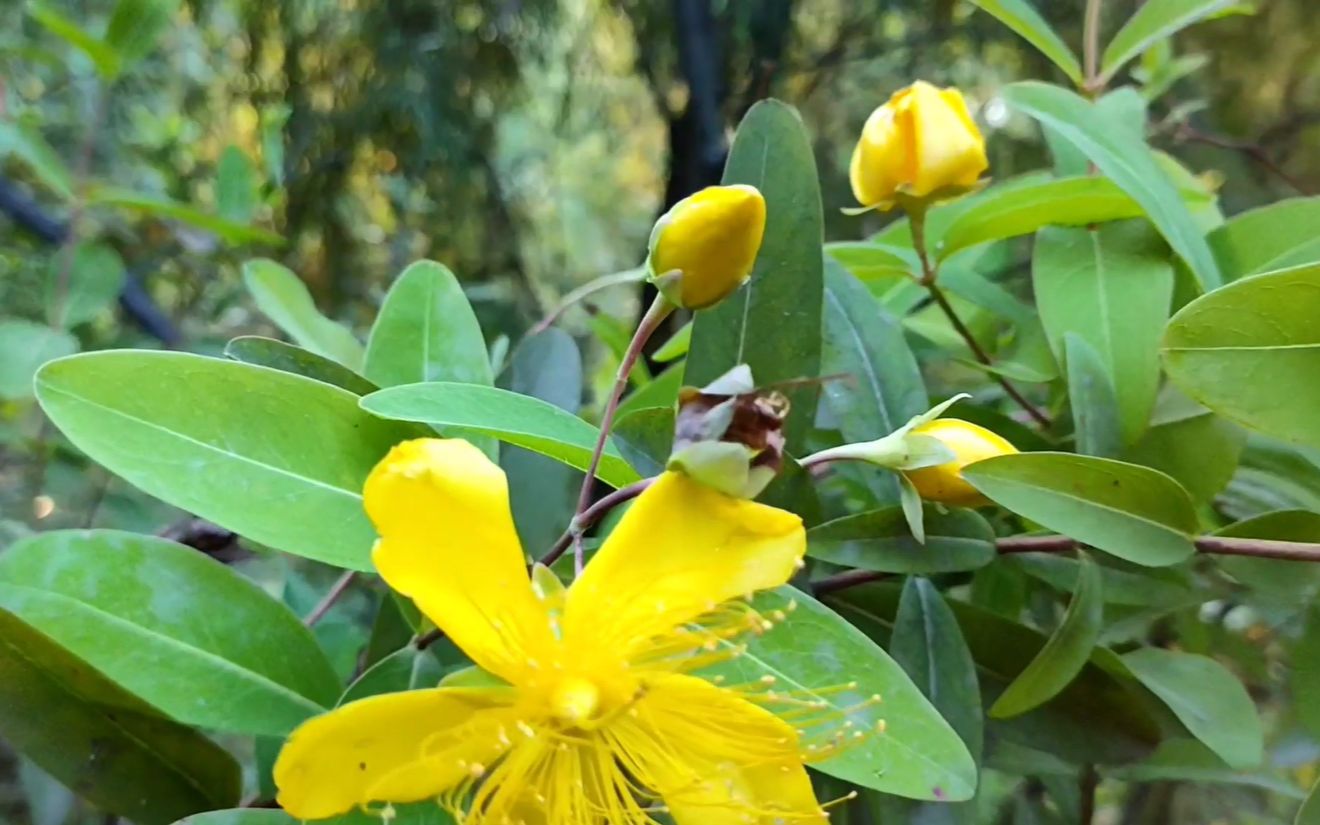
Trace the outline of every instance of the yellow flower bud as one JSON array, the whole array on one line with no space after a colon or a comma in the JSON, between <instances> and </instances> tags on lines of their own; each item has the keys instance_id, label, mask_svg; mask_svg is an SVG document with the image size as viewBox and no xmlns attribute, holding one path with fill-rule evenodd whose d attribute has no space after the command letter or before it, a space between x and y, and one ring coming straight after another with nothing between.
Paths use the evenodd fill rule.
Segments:
<instances>
[{"instance_id":1,"label":"yellow flower bud","mask_svg":"<svg viewBox=\"0 0 1320 825\"><path fill-rule=\"evenodd\" d=\"M936 438L953 451L956 457L953 461L935 466L906 471L906 475L923 499L956 506L974 506L989 503L983 495L962 478L961 470L968 465L981 460L1019 452L1012 444L997 434L977 425L962 420L945 418L932 421L917 427L911 432Z\"/></svg>"},{"instance_id":2,"label":"yellow flower bud","mask_svg":"<svg viewBox=\"0 0 1320 825\"><path fill-rule=\"evenodd\" d=\"M921 80L894 94L889 101L875 110L866 122L851 159L850 180L854 195L864 207L891 208L899 194L921 199L936 193L956 194L971 188L988 165L983 137L970 116L961 94L956 88L940 89Z\"/></svg>"},{"instance_id":3,"label":"yellow flower bud","mask_svg":"<svg viewBox=\"0 0 1320 825\"><path fill-rule=\"evenodd\" d=\"M765 201L757 188L747 185L708 187L680 201L657 222L651 236L649 265L652 276L663 293L676 304L688 309L700 309L714 305L736 289L749 277L762 241L766 218Z\"/></svg>"}]
</instances>

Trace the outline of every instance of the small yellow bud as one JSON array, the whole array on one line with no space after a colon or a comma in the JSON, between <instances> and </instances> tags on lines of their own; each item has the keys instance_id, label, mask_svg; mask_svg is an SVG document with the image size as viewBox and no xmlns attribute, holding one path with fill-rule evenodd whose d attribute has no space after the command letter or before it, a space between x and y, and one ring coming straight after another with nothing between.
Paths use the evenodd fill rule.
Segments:
<instances>
[{"instance_id":1,"label":"small yellow bud","mask_svg":"<svg viewBox=\"0 0 1320 825\"><path fill-rule=\"evenodd\" d=\"M766 218L765 201L757 188L747 185L708 187L680 201L657 222L651 236L649 264L652 277L670 300L686 309L701 309L714 305L736 289L749 277L762 241Z\"/></svg>"},{"instance_id":2,"label":"small yellow bud","mask_svg":"<svg viewBox=\"0 0 1320 825\"><path fill-rule=\"evenodd\" d=\"M854 195L864 207L891 208L899 194L919 199L941 194L955 195L972 188L988 164L982 135L970 116L961 94L956 88L940 89L921 80L897 92L868 117L851 159L850 180Z\"/></svg>"},{"instance_id":3,"label":"small yellow bud","mask_svg":"<svg viewBox=\"0 0 1320 825\"><path fill-rule=\"evenodd\" d=\"M924 500L959 506L974 506L990 503L983 495L962 478L961 469L972 463L985 459L1019 452L1012 444L998 434L972 423L956 419L946 418L933 420L916 428L911 432L936 438L955 453L956 459L947 463L904 472Z\"/></svg>"}]
</instances>

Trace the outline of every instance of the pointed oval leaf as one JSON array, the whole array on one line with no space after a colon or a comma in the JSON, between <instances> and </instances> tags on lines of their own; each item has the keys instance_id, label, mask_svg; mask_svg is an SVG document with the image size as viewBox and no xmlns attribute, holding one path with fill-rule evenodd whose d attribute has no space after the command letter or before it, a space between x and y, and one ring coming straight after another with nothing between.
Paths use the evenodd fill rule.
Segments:
<instances>
[{"instance_id":1,"label":"pointed oval leaf","mask_svg":"<svg viewBox=\"0 0 1320 825\"><path fill-rule=\"evenodd\" d=\"M1314 229L1320 222L1320 197L1286 199L1235 215L1208 235L1207 239L1228 280L1320 262L1320 237Z\"/></svg>"},{"instance_id":2,"label":"pointed oval leaf","mask_svg":"<svg viewBox=\"0 0 1320 825\"><path fill-rule=\"evenodd\" d=\"M118 253L109 245L97 242L79 244L71 249L66 248L52 257L47 280L47 313L53 322L67 328L90 321L114 304L123 286L126 275L124 262Z\"/></svg>"},{"instance_id":3,"label":"pointed oval leaf","mask_svg":"<svg viewBox=\"0 0 1320 825\"><path fill-rule=\"evenodd\" d=\"M0 399L9 400L30 399L34 393L34 376L43 364L77 352L79 342L68 333L46 325L18 319L0 319L0 375Z\"/></svg>"},{"instance_id":4,"label":"pointed oval leaf","mask_svg":"<svg viewBox=\"0 0 1320 825\"><path fill-rule=\"evenodd\" d=\"M964 743L891 656L824 604L789 586L758 594L752 605L765 616L796 603L790 619L777 628L746 640L747 651L702 673L709 676L724 676L729 683L749 683L767 675L775 677L775 690L795 691L798 696L815 697L854 722L854 729L867 735L832 758L811 765L820 771L865 787L914 799L958 801L972 797L977 783L976 764ZM795 715L798 706L773 704L769 709ZM807 733L823 739L835 732L834 728L823 727ZM864 705L873 694L882 696L881 703ZM884 720L884 732L875 731L879 721Z\"/></svg>"},{"instance_id":5,"label":"pointed oval leaf","mask_svg":"<svg viewBox=\"0 0 1320 825\"><path fill-rule=\"evenodd\" d=\"M292 344L259 336L241 336L230 341L224 349L224 355L233 360L295 374L335 386L360 396L375 392L379 387L338 362Z\"/></svg>"},{"instance_id":6,"label":"pointed oval leaf","mask_svg":"<svg viewBox=\"0 0 1320 825\"><path fill-rule=\"evenodd\" d=\"M1108 369L1094 349L1076 333L1069 331L1064 334L1064 348L1068 382L1068 394L1074 425L1075 449L1081 454L1104 457L1116 457L1122 448L1122 438L1118 402Z\"/></svg>"},{"instance_id":7,"label":"pointed oval leaf","mask_svg":"<svg viewBox=\"0 0 1320 825\"><path fill-rule=\"evenodd\" d=\"M1320 379L1320 326L1314 322L1320 315L1320 264L1242 279L1195 300L1179 311L1169 323L1163 338L1164 362L1170 378L1182 391L1219 414L1246 427L1306 446L1320 447Z\"/></svg>"},{"instance_id":8,"label":"pointed oval leaf","mask_svg":"<svg viewBox=\"0 0 1320 825\"><path fill-rule=\"evenodd\" d=\"M823 219L819 184L814 155L804 124L795 109L775 99L756 102L739 125L724 172L723 184L749 184L758 188L766 200L767 216L764 237L750 281L715 307L695 314L684 383L702 387L737 365L747 363L759 384L819 376L822 305L822 266ZM789 451L798 452L813 422L818 390L808 386L788 392L792 407L785 429Z\"/></svg>"},{"instance_id":9,"label":"pointed oval leaf","mask_svg":"<svg viewBox=\"0 0 1320 825\"><path fill-rule=\"evenodd\" d=\"M1155 566L1174 564L1196 551L1190 538L1199 526L1189 494L1171 478L1155 470L1108 459L1062 453L1040 452L997 457L973 464L963 470L963 477L993 501L1039 524L1101 550L1139 564Z\"/></svg>"},{"instance_id":10,"label":"pointed oval leaf","mask_svg":"<svg viewBox=\"0 0 1320 825\"><path fill-rule=\"evenodd\" d=\"M1129 61L1140 55L1154 43L1206 18L1244 5L1242 0L1146 0L1114 36L1103 52L1101 63L1101 85L1107 82Z\"/></svg>"},{"instance_id":11,"label":"pointed oval leaf","mask_svg":"<svg viewBox=\"0 0 1320 825\"><path fill-rule=\"evenodd\" d=\"M544 401L497 388L469 384L430 382L384 389L360 399L362 408L383 418L427 423L446 432L486 435L549 456L578 469L587 468L598 430L582 419ZM599 479L618 488L641 478L624 460L612 443L608 443L597 474Z\"/></svg>"},{"instance_id":12,"label":"pointed oval leaf","mask_svg":"<svg viewBox=\"0 0 1320 825\"><path fill-rule=\"evenodd\" d=\"M973 4L990 14L1027 41L1061 69L1074 84L1080 87L1083 83L1082 69L1076 56L1053 29L1027 0L972 0Z\"/></svg>"},{"instance_id":13,"label":"pointed oval leaf","mask_svg":"<svg viewBox=\"0 0 1320 825\"><path fill-rule=\"evenodd\" d=\"M1263 730L1254 702L1241 682L1221 664L1206 656L1148 647L1122 655L1122 661L1138 680L1164 701L1189 731L1233 768L1244 769L1258 766L1263 758Z\"/></svg>"},{"instance_id":14,"label":"pointed oval leaf","mask_svg":"<svg viewBox=\"0 0 1320 825\"><path fill-rule=\"evenodd\" d=\"M37 395L46 413L71 441L98 462L146 492L265 545L339 566L368 571L375 532L362 509L361 490L367 474L395 443L426 434L426 430L379 419L359 409L356 395L328 384L271 369L183 353L123 350L89 353L52 362L36 378Z\"/></svg>"},{"instance_id":15,"label":"pointed oval leaf","mask_svg":"<svg viewBox=\"0 0 1320 825\"><path fill-rule=\"evenodd\" d=\"M322 315L317 309L305 284L289 269L267 258L248 261L243 268L244 280L258 307L271 321L301 346L313 352L336 361L351 369L357 369L362 363L364 349L348 329Z\"/></svg>"},{"instance_id":16,"label":"pointed oval leaf","mask_svg":"<svg viewBox=\"0 0 1320 825\"><path fill-rule=\"evenodd\" d=\"M0 556L0 604L141 698L181 722L217 730L283 736L303 720L330 707L339 691L338 679L314 637L288 609L224 565L188 547L157 538L110 530L49 532L17 542Z\"/></svg>"},{"instance_id":17,"label":"pointed oval leaf","mask_svg":"<svg viewBox=\"0 0 1320 825\"><path fill-rule=\"evenodd\" d=\"M1061 622L1045 645L1022 672L1018 674L990 708L989 715L998 718L1008 718L1022 714L1042 704L1057 695L1076 677L1091 658L1102 628L1103 618L1103 590L1097 565L1083 554L1078 577L1078 586Z\"/></svg>"},{"instance_id":18,"label":"pointed oval leaf","mask_svg":"<svg viewBox=\"0 0 1320 825\"><path fill-rule=\"evenodd\" d=\"M145 825L164 825L189 814L236 803L240 789L240 767L228 753L199 733L166 718L46 636L7 611L0 609L0 733L9 745L98 807Z\"/></svg>"},{"instance_id":19,"label":"pointed oval leaf","mask_svg":"<svg viewBox=\"0 0 1320 825\"><path fill-rule=\"evenodd\" d=\"M990 563L996 556L993 530L987 521L972 510L954 509L941 512L934 507L924 510L925 543L918 543L912 534L901 507L895 506L846 516L821 524L808 530L808 556L848 567L884 572L928 574L976 569Z\"/></svg>"},{"instance_id":20,"label":"pointed oval leaf","mask_svg":"<svg viewBox=\"0 0 1320 825\"><path fill-rule=\"evenodd\" d=\"M1185 260L1204 288L1213 289L1223 282L1218 266L1202 233L1183 201L1179 192L1152 154L1149 147L1135 136L1121 129L1116 130L1108 120L1083 98L1065 89L1034 81L1009 85L1002 94L1009 103L1052 129L1059 138L1077 147L1109 178L1137 202L1177 254Z\"/></svg>"}]
</instances>

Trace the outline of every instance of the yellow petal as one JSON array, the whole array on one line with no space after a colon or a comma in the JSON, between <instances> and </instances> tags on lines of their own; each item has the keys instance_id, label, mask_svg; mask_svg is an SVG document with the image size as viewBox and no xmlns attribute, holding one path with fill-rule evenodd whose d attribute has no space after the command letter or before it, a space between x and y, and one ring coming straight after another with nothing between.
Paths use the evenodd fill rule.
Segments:
<instances>
[{"instance_id":1,"label":"yellow petal","mask_svg":"<svg viewBox=\"0 0 1320 825\"><path fill-rule=\"evenodd\" d=\"M962 470L969 464L989 458L1018 452L1014 445L996 433L972 423L950 418L941 418L914 428L913 433L935 437L954 452L956 458L948 463L904 472L923 499L956 506L972 507L990 503L985 497L962 477Z\"/></svg>"},{"instance_id":2,"label":"yellow petal","mask_svg":"<svg viewBox=\"0 0 1320 825\"><path fill-rule=\"evenodd\" d=\"M303 723L291 735L273 767L280 805L295 819L322 819L373 802L411 802L435 796L472 776L473 765L489 766L507 747L499 735L500 728L514 726L514 710L506 703L510 691L437 688L376 696L354 702Z\"/></svg>"},{"instance_id":3,"label":"yellow petal","mask_svg":"<svg viewBox=\"0 0 1320 825\"><path fill-rule=\"evenodd\" d=\"M914 178L910 181L911 195L922 196L946 187L971 186L987 166L983 138L968 114L960 95L954 90L940 90L928 84L919 82L913 86L914 96L910 104L913 118L912 130L916 157ZM953 105L949 91L957 98L957 105Z\"/></svg>"},{"instance_id":4,"label":"yellow petal","mask_svg":"<svg viewBox=\"0 0 1320 825\"><path fill-rule=\"evenodd\" d=\"M800 517L786 511L725 495L674 472L665 472L650 486L625 514L581 576L570 588L563 615L565 647L575 653L598 651L625 657L637 651L645 642L701 615L728 599L783 584L794 573L805 551L805 534Z\"/></svg>"},{"instance_id":5,"label":"yellow petal","mask_svg":"<svg viewBox=\"0 0 1320 825\"><path fill-rule=\"evenodd\" d=\"M514 684L527 676L530 660L546 657L554 643L545 606L533 593L509 507L507 485L503 471L475 447L463 440L419 439L397 445L369 476L364 489L364 504L381 537L373 553L373 563L390 587L413 599L421 610L480 666Z\"/></svg>"},{"instance_id":6,"label":"yellow petal","mask_svg":"<svg viewBox=\"0 0 1320 825\"><path fill-rule=\"evenodd\" d=\"M618 744L627 750L622 759L646 785L660 793L678 825L775 825L779 823L822 823L826 821L799 756L796 732L785 721L734 694L695 677L668 673L648 680L646 696L636 704L637 713L619 728Z\"/></svg>"},{"instance_id":7,"label":"yellow petal","mask_svg":"<svg viewBox=\"0 0 1320 825\"><path fill-rule=\"evenodd\" d=\"M908 117L895 106L895 99L878 108L868 117L850 161L850 182L854 196L862 205L869 206L889 203L900 185L906 183L911 160L909 141L900 129L899 119Z\"/></svg>"}]
</instances>

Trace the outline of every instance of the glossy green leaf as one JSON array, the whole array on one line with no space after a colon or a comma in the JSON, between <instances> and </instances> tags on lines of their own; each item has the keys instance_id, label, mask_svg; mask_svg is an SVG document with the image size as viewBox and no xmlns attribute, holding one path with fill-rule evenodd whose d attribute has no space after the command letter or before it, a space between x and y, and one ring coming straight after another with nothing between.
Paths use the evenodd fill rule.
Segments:
<instances>
[{"instance_id":1,"label":"glossy green leaf","mask_svg":"<svg viewBox=\"0 0 1320 825\"><path fill-rule=\"evenodd\" d=\"M39 0L31 0L27 6L27 12L30 17L49 32L84 53L91 61L97 72L105 79L112 79L120 72L120 58L115 49L101 39L91 34L46 2Z\"/></svg>"},{"instance_id":2,"label":"glossy green leaf","mask_svg":"<svg viewBox=\"0 0 1320 825\"><path fill-rule=\"evenodd\" d=\"M357 395L367 395L379 389L376 385L336 361L289 343L259 336L241 336L230 341L225 347L224 356L248 364L266 367L303 376L341 388Z\"/></svg>"},{"instance_id":3,"label":"glossy green leaf","mask_svg":"<svg viewBox=\"0 0 1320 825\"><path fill-rule=\"evenodd\" d=\"M1041 319L1056 356L1065 360L1064 338L1067 333L1075 333L1095 352L1115 393L1124 441L1131 444L1144 432L1155 402L1159 384L1159 334L1168 316L1174 277L1162 244L1142 222L1108 224L1095 230L1048 228L1038 232L1032 263L1033 284Z\"/></svg>"},{"instance_id":4,"label":"glossy green leaf","mask_svg":"<svg viewBox=\"0 0 1320 825\"><path fill-rule=\"evenodd\" d=\"M689 321L682 326L652 353L650 357L654 362L665 363L677 360L685 356L689 352L692 330L692 322Z\"/></svg>"},{"instance_id":5,"label":"glossy green leaf","mask_svg":"<svg viewBox=\"0 0 1320 825\"><path fill-rule=\"evenodd\" d=\"M0 556L0 605L49 636L113 680L178 721L211 729L270 735L284 735L305 718L325 710L338 693L338 680L312 635L287 608L220 563L188 547L152 537L114 531L56 531L21 540Z\"/></svg>"},{"instance_id":6,"label":"glossy green leaf","mask_svg":"<svg viewBox=\"0 0 1320 825\"><path fill-rule=\"evenodd\" d=\"M0 320L0 383L0 399L9 400L29 399L34 395L33 378L40 366L48 361L66 356L78 351L78 341L65 331L53 329L46 325L18 319Z\"/></svg>"},{"instance_id":7,"label":"glossy green leaf","mask_svg":"<svg viewBox=\"0 0 1320 825\"><path fill-rule=\"evenodd\" d=\"M1137 202L1177 254L1185 260L1204 288L1213 289L1223 282L1215 260L1199 228L1183 202L1179 192L1144 143L1122 130L1116 130L1081 97L1065 89L1034 81L1010 84L1002 93L1008 102L1052 129L1063 139L1077 147L1109 178Z\"/></svg>"},{"instance_id":8,"label":"glossy green leaf","mask_svg":"<svg viewBox=\"0 0 1320 825\"><path fill-rule=\"evenodd\" d=\"M144 825L164 825L189 814L237 803L240 787L240 768L230 755L199 733L170 720L7 611L0 609L0 734L7 743L96 806Z\"/></svg>"},{"instance_id":9,"label":"glossy green leaf","mask_svg":"<svg viewBox=\"0 0 1320 825\"><path fill-rule=\"evenodd\" d=\"M48 316L54 324L67 328L92 320L115 303L125 281L125 265L118 253L110 246L97 242L90 242L63 249L52 257L47 276L46 304Z\"/></svg>"},{"instance_id":10,"label":"glossy green leaf","mask_svg":"<svg viewBox=\"0 0 1320 825\"><path fill-rule=\"evenodd\" d=\"M1248 428L1304 445L1320 447L1320 418L1314 414L1320 403L1320 330L1314 321L1320 311L1320 264L1242 279L1193 301L1176 314L1164 332L1163 351L1166 370L1179 389L1217 413Z\"/></svg>"},{"instance_id":11,"label":"glossy green leaf","mask_svg":"<svg viewBox=\"0 0 1320 825\"><path fill-rule=\"evenodd\" d=\"M90 205L113 206L137 211L162 219L175 220L208 232L231 244L257 244L271 246L283 245L284 238L267 230L231 221L188 205L155 195L149 195L108 186L92 186L87 193L87 201Z\"/></svg>"},{"instance_id":12,"label":"glossy green leaf","mask_svg":"<svg viewBox=\"0 0 1320 825\"><path fill-rule=\"evenodd\" d=\"M1078 579L1078 586L1060 623L1046 644L1024 669L1017 675L989 709L989 715L998 718L1007 718L1022 714L1053 698L1075 678L1090 659L1099 637L1103 622L1103 586L1096 563L1083 554Z\"/></svg>"},{"instance_id":13,"label":"glossy green leaf","mask_svg":"<svg viewBox=\"0 0 1320 825\"><path fill-rule=\"evenodd\" d=\"M935 250L936 257L942 260L966 248L990 241L1030 234L1045 226L1082 226L1141 216L1143 210L1131 197L1108 179L1094 176L1042 180L1001 192L999 187L992 187L978 197L974 206L962 212L944 232Z\"/></svg>"},{"instance_id":14,"label":"glossy green leaf","mask_svg":"<svg viewBox=\"0 0 1320 825\"><path fill-rule=\"evenodd\" d=\"M1263 757L1263 731L1254 703L1244 687L1233 674L1213 659L1200 655L1149 647L1123 654L1123 662L1138 680L1164 701L1189 731L1233 768L1244 769L1259 765Z\"/></svg>"},{"instance_id":15,"label":"glossy green leaf","mask_svg":"<svg viewBox=\"0 0 1320 825\"><path fill-rule=\"evenodd\" d=\"M566 529L574 511L583 475L555 460L534 452L507 445L500 453L500 463L508 478L511 508L523 544L535 557ZM582 358L572 336L560 329L551 327L522 341L514 352L506 373L508 389L547 402L569 413L576 413L580 407L583 389Z\"/></svg>"},{"instance_id":16,"label":"glossy green leaf","mask_svg":"<svg viewBox=\"0 0 1320 825\"><path fill-rule=\"evenodd\" d=\"M910 531L901 507L896 506L843 516L811 528L807 535L809 556L843 566L882 572L924 574L969 570L984 566L995 558L994 533L990 525L973 510L955 509L942 512L935 508L927 508L924 513L925 543L918 543Z\"/></svg>"},{"instance_id":17,"label":"glossy green leaf","mask_svg":"<svg viewBox=\"0 0 1320 825\"><path fill-rule=\"evenodd\" d=\"M853 708L846 716L866 736L831 758L812 765L818 770L865 787L914 799L958 801L972 797L977 783L976 765L966 746L896 662L881 648L825 605L789 586L758 594L752 603L764 616L797 603L789 619L774 630L747 640L746 652L706 671L707 675L722 675L731 683L753 683L764 675L775 676L776 690L795 691L802 697L815 697L840 712ZM822 726L808 731L808 737L827 739L835 728ZM795 707L773 704L768 709L794 714ZM883 702L854 708L878 693ZM886 723L883 735L874 730L881 719Z\"/></svg>"},{"instance_id":18,"label":"glossy green leaf","mask_svg":"<svg viewBox=\"0 0 1320 825\"><path fill-rule=\"evenodd\" d=\"M1064 72L1073 83L1080 87L1083 83L1082 69L1076 56L1047 22L1027 0L972 0L973 4L990 14L1027 41Z\"/></svg>"},{"instance_id":19,"label":"glossy green leaf","mask_svg":"<svg viewBox=\"0 0 1320 825\"><path fill-rule=\"evenodd\" d=\"M243 224L251 220L259 204L258 186L252 162L240 148L231 144L225 148L218 161L216 187L217 212L221 218Z\"/></svg>"},{"instance_id":20,"label":"glossy green leaf","mask_svg":"<svg viewBox=\"0 0 1320 825\"><path fill-rule=\"evenodd\" d=\"M1118 457L1122 447L1122 434L1115 388L1107 366L1091 346L1077 333L1068 330L1063 336L1069 400L1073 421L1076 452L1086 455L1105 457Z\"/></svg>"},{"instance_id":21,"label":"glossy green leaf","mask_svg":"<svg viewBox=\"0 0 1320 825\"><path fill-rule=\"evenodd\" d=\"M1118 658L1103 648L1096 648L1081 673L1050 701L1012 720L987 719L987 740L993 742L1003 740L1052 753L1075 764L1124 762L1144 755L1159 738L1159 730L1148 709L1149 696L1125 672ZM948 602L977 667L984 699L991 702L1029 663L1045 645L1048 639L1040 632L982 608L957 601ZM828 597L826 602L866 634L881 643L888 643L901 591L894 584L878 583L850 588ZM1009 568L994 564L979 573Z\"/></svg>"},{"instance_id":22,"label":"glossy green leaf","mask_svg":"<svg viewBox=\"0 0 1320 825\"><path fill-rule=\"evenodd\" d=\"M776 100L764 100L751 107L739 127L724 172L723 184L748 184L759 188L767 203L767 222L763 240L750 281L713 308L696 313L684 382L702 387L738 364L748 363L759 385L819 376L823 281L823 219L819 182L812 147L800 115L791 107ZM807 385L787 392L792 408L785 429L789 451L799 451L814 419L818 389Z\"/></svg>"},{"instance_id":23,"label":"glossy green leaf","mask_svg":"<svg viewBox=\"0 0 1320 825\"><path fill-rule=\"evenodd\" d=\"M328 384L271 369L181 353L122 350L90 353L50 363L37 374L37 396L48 416L73 443L105 467L146 492L262 544L339 566L368 571L375 532L362 510L361 488L369 471L395 443L423 434L423 430L376 418L358 409L357 396Z\"/></svg>"},{"instance_id":24,"label":"glossy green leaf","mask_svg":"<svg viewBox=\"0 0 1320 825\"><path fill-rule=\"evenodd\" d=\"M1137 57L1153 44L1195 23L1222 12L1243 5L1242 0L1146 0L1114 36L1104 51L1101 60L1101 84L1108 82L1127 62Z\"/></svg>"},{"instance_id":25,"label":"glossy green leaf","mask_svg":"<svg viewBox=\"0 0 1320 825\"><path fill-rule=\"evenodd\" d=\"M390 288L371 332L363 372L366 377L382 387L437 381L491 385L492 374L482 331L458 280L447 267L432 261L419 261L407 267Z\"/></svg>"},{"instance_id":26,"label":"glossy green leaf","mask_svg":"<svg viewBox=\"0 0 1320 825\"><path fill-rule=\"evenodd\" d=\"M357 370L363 360L363 348L348 329L324 316L318 311L306 286L292 271L277 262L266 259L256 259L246 263L243 268L244 280L258 307L266 316L303 348L336 361L351 369Z\"/></svg>"},{"instance_id":27,"label":"glossy green leaf","mask_svg":"<svg viewBox=\"0 0 1320 825\"><path fill-rule=\"evenodd\" d=\"M1320 197L1286 199L1235 215L1208 235L1207 240L1228 280L1320 262L1320 237L1314 230L1320 222Z\"/></svg>"},{"instance_id":28,"label":"glossy green leaf","mask_svg":"<svg viewBox=\"0 0 1320 825\"><path fill-rule=\"evenodd\" d=\"M1049 529L1141 565L1158 566L1176 563L1195 552L1190 538L1199 527L1189 494L1170 477L1148 468L1107 459L1061 453L1039 452L998 457L975 463L963 471L964 478L998 504Z\"/></svg>"},{"instance_id":29,"label":"glossy green leaf","mask_svg":"<svg viewBox=\"0 0 1320 825\"><path fill-rule=\"evenodd\" d=\"M127 68L147 55L154 48L159 37L168 26L179 5L179 0L118 0L108 24L104 39L106 44L118 54L121 71Z\"/></svg>"},{"instance_id":30,"label":"glossy green leaf","mask_svg":"<svg viewBox=\"0 0 1320 825\"><path fill-rule=\"evenodd\" d=\"M1168 474L1185 487L1197 502L1211 501L1228 484L1238 466L1246 437L1242 428L1212 413L1166 386L1157 405L1150 427L1138 442L1125 453L1124 460L1150 467Z\"/></svg>"},{"instance_id":31,"label":"glossy green leaf","mask_svg":"<svg viewBox=\"0 0 1320 825\"><path fill-rule=\"evenodd\" d=\"M25 164L44 185L65 200L74 197L72 177L62 158L40 133L34 129L15 122L0 122L0 158L7 156L15 157Z\"/></svg>"},{"instance_id":32,"label":"glossy green leaf","mask_svg":"<svg viewBox=\"0 0 1320 825\"><path fill-rule=\"evenodd\" d=\"M1213 556L1219 567L1241 583L1258 592L1267 603L1305 605L1310 594L1320 583L1320 565L1310 562L1222 555ZM1314 543L1320 544L1320 513L1303 510L1278 510L1234 523L1216 532L1220 536ZM1320 723L1315 730L1320 731Z\"/></svg>"},{"instance_id":33,"label":"glossy green leaf","mask_svg":"<svg viewBox=\"0 0 1320 825\"><path fill-rule=\"evenodd\" d=\"M471 384L430 382L383 389L361 399L362 408L381 418L428 423L447 433L486 435L551 457L577 469L586 470L597 435L596 428L580 418L544 401L504 390ZM612 443L608 443L597 474L600 479L615 487L626 485L640 478L624 460Z\"/></svg>"},{"instance_id":34,"label":"glossy green leaf","mask_svg":"<svg viewBox=\"0 0 1320 825\"><path fill-rule=\"evenodd\" d=\"M870 242L831 242L823 246L828 259L832 258L862 283L873 284L912 280L916 263L883 246Z\"/></svg>"},{"instance_id":35,"label":"glossy green leaf","mask_svg":"<svg viewBox=\"0 0 1320 825\"><path fill-rule=\"evenodd\" d=\"M223 810L217 810L191 816L179 821L176 825L297 825L300 821L277 809L239 808ZM392 806L393 814L389 821L393 825L457 825L452 816L433 800ZM379 811L358 811L315 821L321 825L381 825L382 819Z\"/></svg>"}]
</instances>

